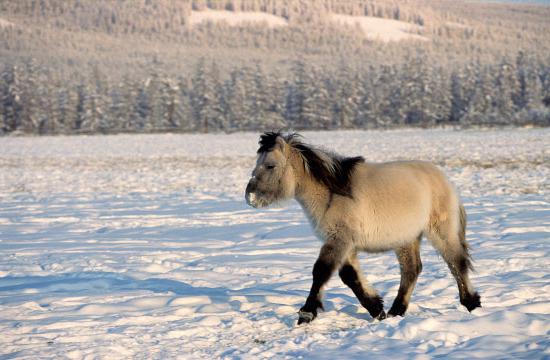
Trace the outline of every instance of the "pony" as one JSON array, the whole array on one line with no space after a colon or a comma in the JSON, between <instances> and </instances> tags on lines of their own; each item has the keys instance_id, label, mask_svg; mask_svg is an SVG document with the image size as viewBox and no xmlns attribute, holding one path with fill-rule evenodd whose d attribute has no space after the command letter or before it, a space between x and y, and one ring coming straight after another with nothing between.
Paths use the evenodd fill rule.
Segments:
<instances>
[{"instance_id":1,"label":"pony","mask_svg":"<svg viewBox=\"0 0 550 360\"><path fill-rule=\"evenodd\" d=\"M404 316L415 285L422 268L420 253L420 241L424 235L445 260L458 286L460 302L470 312L481 305L479 295L472 286L468 274L472 264L465 235L466 225L466 214L455 189L445 175L435 165L420 161L399 161L383 163L369 163L362 157L343 157L321 148L305 144L298 133L266 132L260 136L256 164L246 188L245 197L247 204L255 208L261 208L293 198L301 205L316 235L323 243L312 272L313 282L305 303L298 312L298 324L309 323L317 317L319 309L323 310L320 291L336 270L344 284L348 286L374 319L382 320L389 316ZM384 310L383 300L372 286L368 284L359 267L358 252L376 253L394 250L400 266L401 279L397 295L387 315Z\"/></svg>"}]
</instances>

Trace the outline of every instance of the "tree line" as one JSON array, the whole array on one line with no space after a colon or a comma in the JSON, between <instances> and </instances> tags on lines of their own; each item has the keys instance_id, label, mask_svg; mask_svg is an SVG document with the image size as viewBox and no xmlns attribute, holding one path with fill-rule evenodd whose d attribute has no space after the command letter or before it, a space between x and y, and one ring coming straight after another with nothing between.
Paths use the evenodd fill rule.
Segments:
<instances>
[{"instance_id":1,"label":"tree line","mask_svg":"<svg viewBox=\"0 0 550 360\"><path fill-rule=\"evenodd\" d=\"M151 69L145 78L126 77L114 83L97 67L70 86L33 60L17 64L5 64L1 70L0 97L0 133L56 134L175 131L180 132L204 132L254 130L289 128L299 129L386 128L401 126L445 126L550 125L550 69L521 52L514 57L492 65L470 64L451 70L426 64L421 56L413 58L401 65L386 65L355 68L342 63L337 69L328 69L296 59L284 74L267 71L261 65L234 67L225 77L216 61L200 58L188 76L171 76Z\"/></svg>"}]
</instances>

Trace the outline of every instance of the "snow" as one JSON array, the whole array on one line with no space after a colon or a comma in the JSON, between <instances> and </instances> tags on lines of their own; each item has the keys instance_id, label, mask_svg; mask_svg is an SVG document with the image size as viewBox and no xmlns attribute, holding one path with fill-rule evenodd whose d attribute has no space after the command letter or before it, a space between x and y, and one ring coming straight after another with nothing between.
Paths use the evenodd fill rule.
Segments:
<instances>
[{"instance_id":1,"label":"snow","mask_svg":"<svg viewBox=\"0 0 550 360\"><path fill-rule=\"evenodd\" d=\"M279 27L288 25L287 21L282 17L262 12L240 12L206 9L201 11L192 11L189 20L190 26L195 26L203 22L224 22L231 26L240 26L247 23L262 23L267 24L268 27Z\"/></svg>"},{"instance_id":2,"label":"snow","mask_svg":"<svg viewBox=\"0 0 550 360\"><path fill-rule=\"evenodd\" d=\"M4 19L0 18L0 29L11 27L15 25L14 23Z\"/></svg>"},{"instance_id":3,"label":"snow","mask_svg":"<svg viewBox=\"0 0 550 360\"><path fill-rule=\"evenodd\" d=\"M0 358L245 358L388 358L548 358L550 354L550 129L471 130L463 131L441 130L305 132L306 140L350 155L363 154L370 162L412 158L437 162L449 175L462 194L469 220L468 236L477 270L471 278L481 295L483 307L470 314L459 305L456 285L441 259L425 241L422 250L423 268L406 317L374 321L336 276L329 282L325 294L325 310L312 324L296 327L297 309L303 304L311 281L310 272L320 246L298 206L293 202L283 207L260 210L247 207L242 196L253 164L259 134L203 135L131 135L60 137L0 137L0 332ZM393 253L361 255L361 261L367 278L384 297L387 311L399 286L399 268Z\"/></svg>"},{"instance_id":4,"label":"snow","mask_svg":"<svg viewBox=\"0 0 550 360\"><path fill-rule=\"evenodd\" d=\"M333 22L353 26L358 26L363 32L367 38L387 42L391 41L412 40L420 40L425 41L429 38L413 33L414 32L422 29L422 27L417 25L402 21L368 16L355 16L339 14L331 14L330 18Z\"/></svg>"},{"instance_id":5,"label":"snow","mask_svg":"<svg viewBox=\"0 0 550 360\"><path fill-rule=\"evenodd\" d=\"M429 38L413 33L422 29L422 27L417 25L406 22L369 16L353 16L333 13L329 15L329 20L335 23L350 26L358 26L369 39L387 42L391 41L412 40L427 40ZM272 28L277 27L288 26L287 20L282 17L262 12L238 12L222 10L216 10L206 9L201 11L192 11L188 21L191 26L195 26L205 22L223 22L231 26L242 26L248 24L259 23L263 23Z\"/></svg>"}]
</instances>

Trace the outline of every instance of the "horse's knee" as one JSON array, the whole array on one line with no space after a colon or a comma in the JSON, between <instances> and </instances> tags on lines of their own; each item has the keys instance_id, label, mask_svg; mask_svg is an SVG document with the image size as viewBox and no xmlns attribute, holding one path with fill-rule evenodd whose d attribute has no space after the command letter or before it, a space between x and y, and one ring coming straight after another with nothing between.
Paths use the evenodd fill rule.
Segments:
<instances>
[{"instance_id":1,"label":"horse's knee","mask_svg":"<svg viewBox=\"0 0 550 360\"><path fill-rule=\"evenodd\" d=\"M346 263L339 271L339 276L345 285L350 286L350 287L355 284L357 284L359 280L358 275L354 267Z\"/></svg>"},{"instance_id":2,"label":"horse's knee","mask_svg":"<svg viewBox=\"0 0 550 360\"><path fill-rule=\"evenodd\" d=\"M408 269L407 276L412 278L413 282L418 277L421 272L423 267L420 258L418 257L417 259L408 266Z\"/></svg>"},{"instance_id":3,"label":"horse's knee","mask_svg":"<svg viewBox=\"0 0 550 360\"><path fill-rule=\"evenodd\" d=\"M402 278L406 279L408 283L409 282L414 282L422 270L422 263L418 252L413 249L409 248L397 251L397 255L400 265Z\"/></svg>"},{"instance_id":4,"label":"horse's knee","mask_svg":"<svg viewBox=\"0 0 550 360\"><path fill-rule=\"evenodd\" d=\"M409 271L411 272L406 272L402 273L402 283L403 283L407 286L409 286L414 283L415 283L418 277L419 273L415 271Z\"/></svg>"}]
</instances>

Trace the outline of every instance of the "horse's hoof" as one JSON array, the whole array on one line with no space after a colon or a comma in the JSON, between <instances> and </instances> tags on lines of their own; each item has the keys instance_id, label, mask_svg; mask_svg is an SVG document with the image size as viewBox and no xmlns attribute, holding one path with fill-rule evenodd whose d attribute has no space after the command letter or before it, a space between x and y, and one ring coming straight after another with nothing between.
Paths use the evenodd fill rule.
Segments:
<instances>
[{"instance_id":1,"label":"horse's hoof","mask_svg":"<svg viewBox=\"0 0 550 360\"><path fill-rule=\"evenodd\" d=\"M465 306L469 312L471 312L476 308L481 307L480 298L479 294L476 292L472 294L466 294L468 295L464 297L466 298L461 299L461 304Z\"/></svg>"},{"instance_id":2,"label":"horse's hoof","mask_svg":"<svg viewBox=\"0 0 550 360\"><path fill-rule=\"evenodd\" d=\"M382 320L386 318L386 313L384 312L383 299L379 296L373 296L375 297L366 298L364 303L362 303L365 308L367 309L369 313L374 319L378 319L379 317L383 316Z\"/></svg>"},{"instance_id":3,"label":"horse's hoof","mask_svg":"<svg viewBox=\"0 0 550 360\"><path fill-rule=\"evenodd\" d=\"M403 316L405 313L408 307L401 303L396 304L394 303L388 313L388 317Z\"/></svg>"},{"instance_id":4,"label":"horse's hoof","mask_svg":"<svg viewBox=\"0 0 550 360\"><path fill-rule=\"evenodd\" d=\"M298 325L299 325L303 323L309 323L315 319L316 318L316 314L312 312L309 312L301 310L297 313L299 314Z\"/></svg>"},{"instance_id":5,"label":"horse's hoof","mask_svg":"<svg viewBox=\"0 0 550 360\"><path fill-rule=\"evenodd\" d=\"M375 319L380 321L386 319L387 317L387 316L384 310L383 310L379 313L380 314L376 316Z\"/></svg>"}]
</instances>

